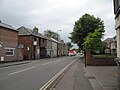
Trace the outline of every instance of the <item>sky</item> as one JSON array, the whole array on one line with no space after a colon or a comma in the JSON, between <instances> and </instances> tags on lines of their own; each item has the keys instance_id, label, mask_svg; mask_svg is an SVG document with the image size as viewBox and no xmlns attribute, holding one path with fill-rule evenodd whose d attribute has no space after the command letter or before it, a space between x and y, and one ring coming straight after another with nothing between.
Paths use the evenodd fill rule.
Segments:
<instances>
[{"instance_id":1,"label":"sky","mask_svg":"<svg viewBox=\"0 0 120 90\"><path fill-rule=\"evenodd\" d=\"M39 28L39 32L42 33L46 30L53 30L53 31L58 33L65 42L69 42L70 40L67 38L71 35L69 33L73 31L74 22L78 20L80 17L86 13L90 14L100 18L104 21L105 27L105 34L104 39L108 38L112 38L115 34L116 32L114 28L115 24L113 8L113 0L0 0L0 20L4 23L9 24L16 28L16 29L22 26L24 26L33 29L35 26ZM61 30L63 31L58 31Z\"/></svg>"}]
</instances>

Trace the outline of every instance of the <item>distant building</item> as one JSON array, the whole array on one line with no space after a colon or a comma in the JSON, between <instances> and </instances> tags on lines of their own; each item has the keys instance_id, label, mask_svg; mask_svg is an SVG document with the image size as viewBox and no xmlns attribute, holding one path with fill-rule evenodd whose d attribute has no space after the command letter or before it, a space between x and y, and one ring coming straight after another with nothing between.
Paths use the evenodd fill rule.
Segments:
<instances>
[{"instance_id":1,"label":"distant building","mask_svg":"<svg viewBox=\"0 0 120 90\"><path fill-rule=\"evenodd\" d=\"M64 54L64 41L62 40L61 39L58 43L58 56L63 56Z\"/></svg>"},{"instance_id":2,"label":"distant building","mask_svg":"<svg viewBox=\"0 0 120 90\"><path fill-rule=\"evenodd\" d=\"M67 56L68 54L68 45L65 43L64 42L62 39L60 42L59 40L58 47L59 56Z\"/></svg>"},{"instance_id":3,"label":"distant building","mask_svg":"<svg viewBox=\"0 0 120 90\"><path fill-rule=\"evenodd\" d=\"M117 46L116 35L115 37L114 35L113 40L111 43L111 53L113 54L117 54Z\"/></svg>"},{"instance_id":4,"label":"distant building","mask_svg":"<svg viewBox=\"0 0 120 90\"><path fill-rule=\"evenodd\" d=\"M51 38L52 42L52 50L51 57L57 57L57 49L58 51L57 46L58 41L53 38Z\"/></svg>"},{"instance_id":5,"label":"distant building","mask_svg":"<svg viewBox=\"0 0 120 90\"><path fill-rule=\"evenodd\" d=\"M65 42L64 44L64 48L63 51L64 49L63 55L67 56L68 54L68 46Z\"/></svg>"},{"instance_id":6,"label":"distant building","mask_svg":"<svg viewBox=\"0 0 120 90\"><path fill-rule=\"evenodd\" d=\"M107 50L107 53L116 54L118 52L116 51L117 47L116 36L112 37L114 38L106 38L108 39L104 40L105 46L105 50Z\"/></svg>"},{"instance_id":7,"label":"distant building","mask_svg":"<svg viewBox=\"0 0 120 90\"><path fill-rule=\"evenodd\" d=\"M16 61L24 59L23 58L22 52L21 51L22 47L20 45L19 47L18 40L18 32L15 28L10 25L3 23L0 22L0 61Z\"/></svg>"},{"instance_id":8,"label":"distant building","mask_svg":"<svg viewBox=\"0 0 120 90\"><path fill-rule=\"evenodd\" d=\"M105 51L107 48L107 53L111 53L111 43L113 40L113 38L108 38L104 40L105 46Z\"/></svg>"}]
</instances>

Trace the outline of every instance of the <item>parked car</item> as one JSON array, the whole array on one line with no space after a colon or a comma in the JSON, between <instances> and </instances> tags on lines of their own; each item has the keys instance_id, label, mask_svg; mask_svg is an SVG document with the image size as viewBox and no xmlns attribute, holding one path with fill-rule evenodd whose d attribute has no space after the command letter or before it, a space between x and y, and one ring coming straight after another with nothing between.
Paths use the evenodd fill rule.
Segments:
<instances>
[{"instance_id":1,"label":"parked car","mask_svg":"<svg viewBox=\"0 0 120 90\"><path fill-rule=\"evenodd\" d=\"M68 52L69 56L75 56L77 54L75 50L69 50L69 54Z\"/></svg>"}]
</instances>

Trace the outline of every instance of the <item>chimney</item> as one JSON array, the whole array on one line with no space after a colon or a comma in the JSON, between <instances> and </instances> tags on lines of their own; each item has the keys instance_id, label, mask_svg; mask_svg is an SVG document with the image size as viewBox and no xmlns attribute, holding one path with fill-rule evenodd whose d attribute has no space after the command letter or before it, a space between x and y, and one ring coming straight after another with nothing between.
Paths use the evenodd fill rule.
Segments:
<instances>
[{"instance_id":1,"label":"chimney","mask_svg":"<svg viewBox=\"0 0 120 90\"><path fill-rule=\"evenodd\" d=\"M38 34L38 28L35 26L33 29L33 33L36 34Z\"/></svg>"}]
</instances>

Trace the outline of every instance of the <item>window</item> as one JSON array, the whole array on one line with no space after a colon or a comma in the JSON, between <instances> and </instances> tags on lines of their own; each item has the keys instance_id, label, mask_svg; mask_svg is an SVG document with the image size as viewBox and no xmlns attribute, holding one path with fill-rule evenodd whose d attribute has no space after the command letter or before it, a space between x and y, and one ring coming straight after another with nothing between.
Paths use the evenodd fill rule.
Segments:
<instances>
[{"instance_id":1,"label":"window","mask_svg":"<svg viewBox=\"0 0 120 90\"><path fill-rule=\"evenodd\" d=\"M42 39L43 44L44 43L44 39Z\"/></svg>"},{"instance_id":2,"label":"window","mask_svg":"<svg viewBox=\"0 0 120 90\"><path fill-rule=\"evenodd\" d=\"M38 38L34 37L34 41L38 40L36 39Z\"/></svg>"},{"instance_id":3,"label":"window","mask_svg":"<svg viewBox=\"0 0 120 90\"><path fill-rule=\"evenodd\" d=\"M14 48L6 48L6 56L14 56Z\"/></svg>"}]
</instances>

